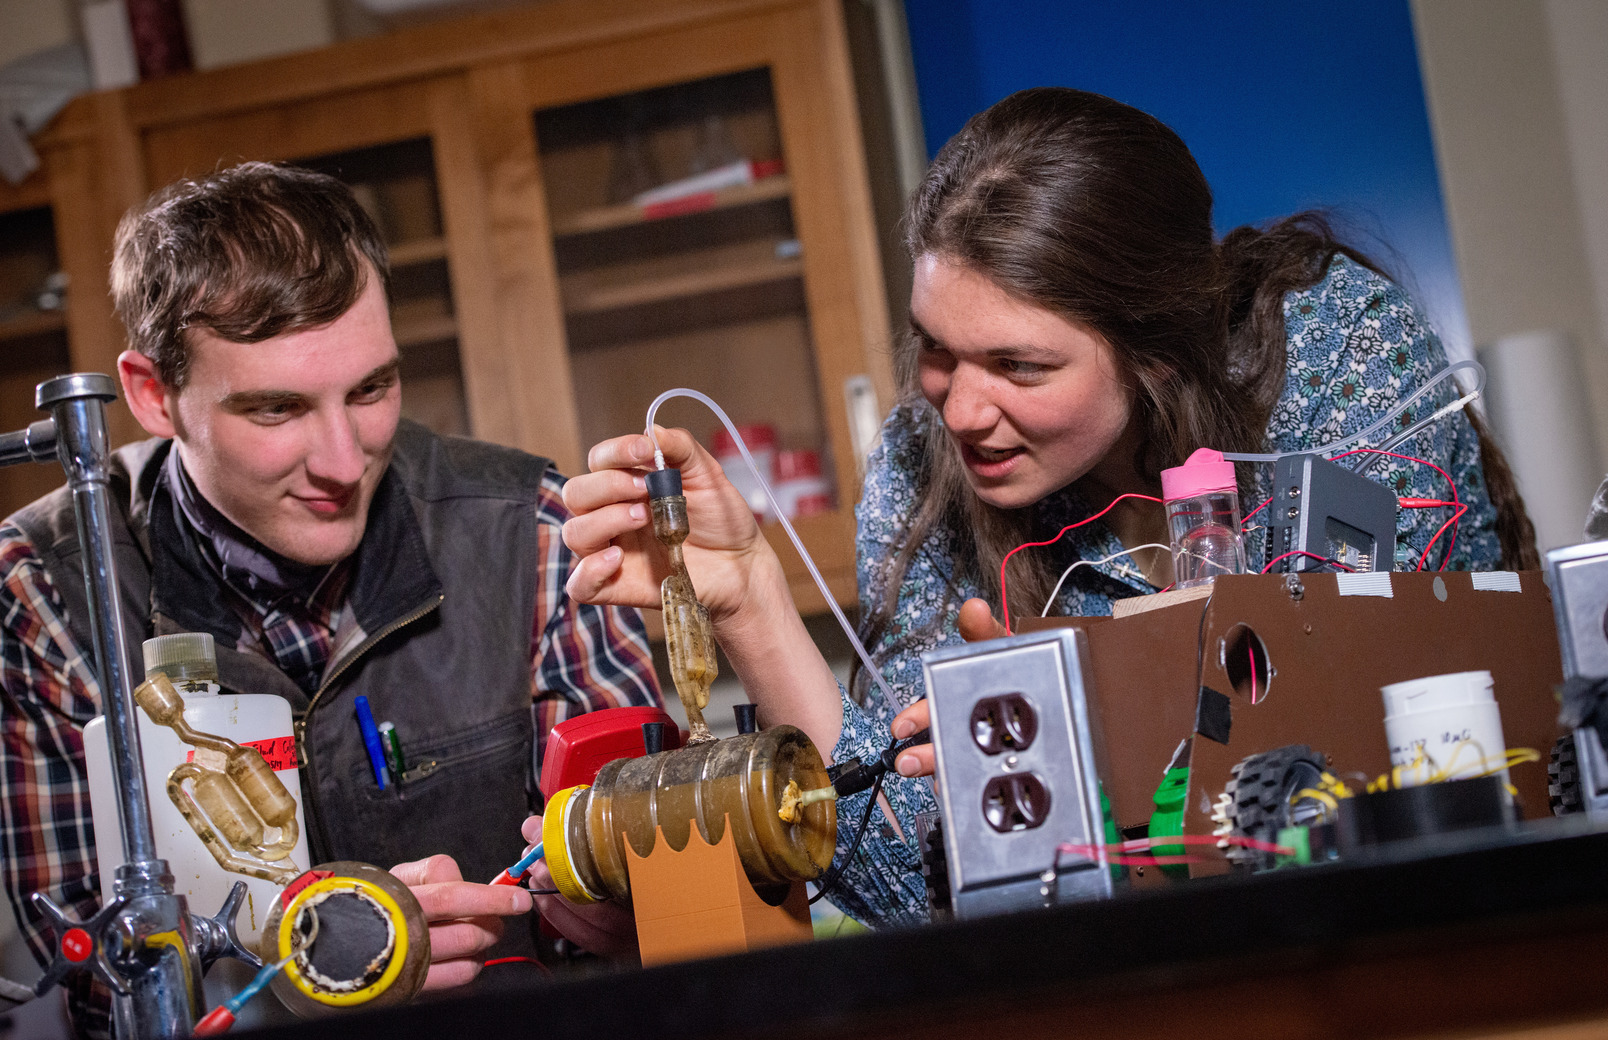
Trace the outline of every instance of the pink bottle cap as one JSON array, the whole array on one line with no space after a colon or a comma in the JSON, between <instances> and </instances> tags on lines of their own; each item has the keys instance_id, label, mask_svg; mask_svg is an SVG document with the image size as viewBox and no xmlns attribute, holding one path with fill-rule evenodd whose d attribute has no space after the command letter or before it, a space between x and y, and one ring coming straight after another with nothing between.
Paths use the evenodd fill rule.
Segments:
<instances>
[{"instance_id":1,"label":"pink bottle cap","mask_svg":"<svg viewBox=\"0 0 1608 1040\"><path fill-rule=\"evenodd\" d=\"M1163 497L1168 502L1215 493L1237 493L1237 480L1233 463L1225 460L1221 452L1206 447L1196 450L1183 465L1163 470L1161 474Z\"/></svg>"}]
</instances>

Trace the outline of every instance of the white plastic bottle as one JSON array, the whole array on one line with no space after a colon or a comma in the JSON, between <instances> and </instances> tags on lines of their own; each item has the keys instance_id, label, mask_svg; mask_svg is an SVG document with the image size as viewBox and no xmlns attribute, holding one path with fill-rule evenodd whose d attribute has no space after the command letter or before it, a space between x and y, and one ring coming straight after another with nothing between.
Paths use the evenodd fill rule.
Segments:
<instances>
[{"instance_id":1,"label":"white plastic bottle","mask_svg":"<svg viewBox=\"0 0 1608 1040\"><path fill-rule=\"evenodd\" d=\"M300 835L290 860L301 870L310 868L290 703L272 694L221 694L212 635L185 633L154 638L144 643L145 673L166 672L185 700L184 718L194 729L258 748L297 803L297 823ZM236 880L247 883L247 896L236 920L242 942L254 943L282 886L269 881L223 870L167 795L167 774L190 758L191 751L170 728L155 724L136 707L157 855L166 860L175 879L175 891L188 897L191 912L207 917L216 914ZM104 717L97 717L85 727L85 753L103 898L111 897L114 869L123 862L115 783Z\"/></svg>"}]
</instances>

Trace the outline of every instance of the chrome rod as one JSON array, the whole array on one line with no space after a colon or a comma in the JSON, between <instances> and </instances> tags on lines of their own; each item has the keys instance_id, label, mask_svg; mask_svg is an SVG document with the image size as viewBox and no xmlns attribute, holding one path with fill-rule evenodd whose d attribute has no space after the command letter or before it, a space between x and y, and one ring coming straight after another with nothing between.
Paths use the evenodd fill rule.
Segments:
<instances>
[{"instance_id":1,"label":"chrome rod","mask_svg":"<svg viewBox=\"0 0 1608 1040\"><path fill-rule=\"evenodd\" d=\"M23 430L0 434L0 467L27 462L50 462L56 458L56 437L54 420L48 418L35 422Z\"/></svg>"},{"instance_id":2,"label":"chrome rod","mask_svg":"<svg viewBox=\"0 0 1608 1040\"><path fill-rule=\"evenodd\" d=\"M111 529L110 452L104 404L116 398L116 384L105 374L86 373L58 377L37 386L36 406L53 414L56 454L68 477L84 564L90 625L117 788L117 804L125 863L114 871L113 894L122 904L96 939L109 952L112 966L127 983L127 992L114 1001L116 1034L126 1040L189 1036L200 1012L201 970L193 925L183 896L174 894L174 880L165 861L158 858L125 648L127 644Z\"/></svg>"},{"instance_id":3,"label":"chrome rod","mask_svg":"<svg viewBox=\"0 0 1608 1040\"><path fill-rule=\"evenodd\" d=\"M111 535L109 474L110 452L105 421L105 402L116 398L111 378L96 373L63 376L40 384L36 398L39 408L53 412L57 434L57 455L68 477L82 550L89 617L114 768L117 774L118 806L125 862L140 863L155 858L155 839L147 795L142 754L124 648L126 635L117 597L119 587Z\"/></svg>"}]
</instances>

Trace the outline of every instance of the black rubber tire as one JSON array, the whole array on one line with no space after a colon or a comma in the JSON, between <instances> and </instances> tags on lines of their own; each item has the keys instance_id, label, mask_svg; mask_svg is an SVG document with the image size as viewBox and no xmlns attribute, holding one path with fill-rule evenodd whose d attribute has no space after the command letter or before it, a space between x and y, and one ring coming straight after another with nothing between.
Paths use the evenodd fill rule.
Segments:
<instances>
[{"instance_id":1,"label":"black rubber tire","mask_svg":"<svg viewBox=\"0 0 1608 1040\"><path fill-rule=\"evenodd\" d=\"M930 918L935 921L946 919L952 914L952 904L950 880L943 840L942 823L936 820L928 830L921 848L922 869Z\"/></svg>"},{"instance_id":2,"label":"black rubber tire","mask_svg":"<svg viewBox=\"0 0 1608 1040\"><path fill-rule=\"evenodd\" d=\"M1306 745L1290 745L1246 758L1233 768L1226 792L1225 816L1233 834L1269 842L1275 841L1279 831L1296 821L1289 799L1297 791L1316 784L1327 767L1325 757ZM1273 854L1241 847L1227 849L1228 860L1238 867L1256 869L1272 866Z\"/></svg>"},{"instance_id":3,"label":"black rubber tire","mask_svg":"<svg viewBox=\"0 0 1608 1040\"><path fill-rule=\"evenodd\" d=\"M1550 752L1547 770L1548 780L1548 802L1553 814L1559 817L1584 811L1584 800L1578 767L1577 752L1573 733L1567 733L1555 742Z\"/></svg>"}]
</instances>

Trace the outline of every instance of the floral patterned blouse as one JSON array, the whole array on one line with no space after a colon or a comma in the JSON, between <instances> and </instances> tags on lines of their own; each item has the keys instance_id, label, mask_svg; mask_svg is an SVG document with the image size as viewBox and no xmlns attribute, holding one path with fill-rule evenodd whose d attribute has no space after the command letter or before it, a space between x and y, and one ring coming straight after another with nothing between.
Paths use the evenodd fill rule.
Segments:
<instances>
[{"instance_id":1,"label":"floral patterned blouse","mask_svg":"<svg viewBox=\"0 0 1608 1040\"><path fill-rule=\"evenodd\" d=\"M1268 451L1319 448L1370 426L1447 364L1445 349L1402 287L1340 255L1318 284L1287 296L1283 305L1288 344L1287 383L1267 426ZM905 836L901 841L880 813L874 813L864 841L828 897L848 913L868 923L903 924L926 920L925 891L915 839L917 814L937 808L930 780L908 780L889 773L884 789ZM955 532L939 527L912 561L899 594L895 623L871 651L903 706L924 695L921 653L960 641L955 627L959 605L980 591L954 560ZM858 579L862 615L878 600L920 489L917 485L924 433L919 419L926 404L896 407L883 427L881 444L872 454L858 516ZM1449 473L1468 508L1459 525L1449 569L1489 569L1500 565L1494 509L1485 489L1476 434L1462 412L1444 417L1392 450L1433 462ZM1063 582L1052 612L1070 615L1107 615L1114 600L1156 591L1123 556L1110 563L1080 567ZM844 694L842 734L833 757L871 759L888 746L891 717L880 695L870 689L863 707ZM1043 552L1058 571L1080 560L1099 560L1124 549L1111 530L1098 521L1068 533ZM1449 490L1442 476L1429 467L1382 456L1368 472L1404 497L1447 499ZM1416 508L1398 511L1397 569L1410 569L1451 510ZM1107 504L1087 501L1069 487L1035 504L1044 538ZM865 808L866 794L840 800L837 858L845 857ZM1242 516L1271 496L1272 465L1256 465L1255 485L1242 489ZM1452 380L1445 380L1397 428L1456 398ZM1253 517L1245 535L1248 560L1262 560L1263 534ZM1448 538L1443 535L1428 566L1435 566ZM1013 616L1042 605L1013 607Z\"/></svg>"}]
</instances>

